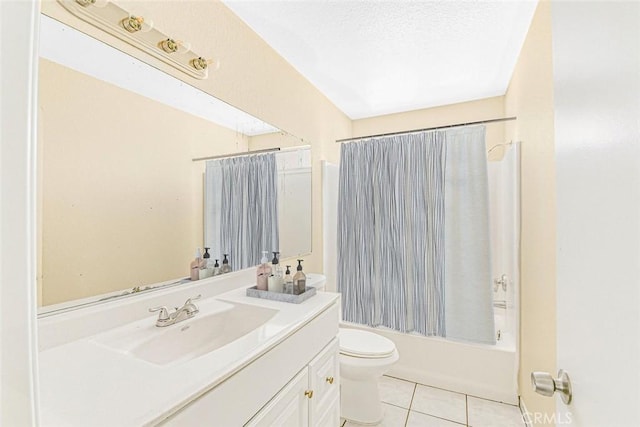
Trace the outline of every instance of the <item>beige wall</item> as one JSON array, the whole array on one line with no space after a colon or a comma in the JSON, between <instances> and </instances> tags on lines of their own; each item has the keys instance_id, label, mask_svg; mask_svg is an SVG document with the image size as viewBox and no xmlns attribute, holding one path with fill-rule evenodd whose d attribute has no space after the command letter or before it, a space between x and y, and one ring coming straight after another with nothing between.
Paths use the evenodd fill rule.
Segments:
<instances>
[{"instance_id":1,"label":"beige wall","mask_svg":"<svg viewBox=\"0 0 640 427\"><path fill-rule=\"evenodd\" d=\"M504 117L504 97L493 97L480 100L400 113L381 116L353 121L353 137L416 129L425 128ZM500 122L486 125L486 144L488 148L507 142L504 138L504 124ZM333 161L338 161L340 144L333 144L327 152L327 157Z\"/></svg>"},{"instance_id":2,"label":"beige wall","mask_svg":"<svg viewBox=\"0 0 640 427\"><path fill-rule=\"evenodd\" d=\"M537 9L505 98L505 111L507 115L518 115L518 122L506 124L505 131L507 139L521 140L522 176L521 192L522 196L521 273L521 321L519 390L529 412L542 412L551 415L555 409L554 400L534 393L530 386L530 373L535 370L556 372L556 224L553 83L550 3L541 1Z\"/></svg>"},{"instance_id":3,"label":"beige wall","mask_svg":"<svg viewBox=\"0 0 640 427\"><path fill-rule=\"evenodd\" d=\"M40 209L42 217L41 272L40 278L42 304L46 305L151 283L187 276L189 263L196 247L202 246L203 230L203 205L202 190L204 162L194 163L191 158L247 150L248 138L207 121L49 61L40 60L39 128L42 187Z\"/></svg>"}]
</instances>

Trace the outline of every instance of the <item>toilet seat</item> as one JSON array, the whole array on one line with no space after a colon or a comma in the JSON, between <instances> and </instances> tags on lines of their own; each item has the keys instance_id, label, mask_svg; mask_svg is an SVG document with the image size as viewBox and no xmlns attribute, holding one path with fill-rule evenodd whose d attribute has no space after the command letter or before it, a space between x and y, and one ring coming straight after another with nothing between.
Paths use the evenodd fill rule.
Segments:
<instances>
[{"instance_id":1,"label":"toilet seat","mask_svg":"<svg viewBox=\"0 0 640 427\"><path fill-rule=\"evenodd\" d=\"M367 359L376 359L389 357L393 355L396 350L395 345L391 340L376 334L355 329L344 329L340 328L338 333L340 353L346 356Z\"/></svg>"}]
</instances>

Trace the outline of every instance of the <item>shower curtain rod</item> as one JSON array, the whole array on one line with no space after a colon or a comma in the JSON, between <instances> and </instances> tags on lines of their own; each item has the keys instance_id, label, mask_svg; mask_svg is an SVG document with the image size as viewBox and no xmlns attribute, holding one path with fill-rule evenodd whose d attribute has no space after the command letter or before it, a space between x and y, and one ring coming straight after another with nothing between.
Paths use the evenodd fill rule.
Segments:
<instances>
[{"instance_id":1,"label":"shower curtain rod","mask_svg":"<svg viewBox=\"0 0 640 427\"><path fill-rule=\"evenodd\" d=\"M229 158L243 156L273 152L300 150L306 149L310 149L312 145L301 145L299 146L295 146L283 148L278 147L263 149L256 150L244 152L240 152L222 155L213 156L196 158L192 159L193 162L200 161L218 159L225 158Z\"/></svg>"},{"instance_id":2,"label":"shower curtain rod","mask_svg":"<svg viewBox=\"0 0 640 427\"><path fill-rule=\"evenodd\" d=\"M227 158L243 156L255 154L267 153L269 152L278 151L282 150L278 147L275 148L263 149L251 151L234 153L214 156L195 158L191 160L195 162L200 161L218 159L223 158Z\"/></svg>"},{"instance_id":3,"label":"shower curtain rod","mask_svg":"<svg viewBox=\"0 0 640 427\"><path fill-rule=\"evenodd\" d=\"M511 117L490 119L479 121L462 123L446 125L434 127L419 129L395 132L364 136L341 139L334 141L337 143L342 142L346 142L379 137L387 136L400 135L412 133L448 128L459 127L481 124L491 123L515 120L518 118L515 116Z\"/></svg>"}]
</instances>

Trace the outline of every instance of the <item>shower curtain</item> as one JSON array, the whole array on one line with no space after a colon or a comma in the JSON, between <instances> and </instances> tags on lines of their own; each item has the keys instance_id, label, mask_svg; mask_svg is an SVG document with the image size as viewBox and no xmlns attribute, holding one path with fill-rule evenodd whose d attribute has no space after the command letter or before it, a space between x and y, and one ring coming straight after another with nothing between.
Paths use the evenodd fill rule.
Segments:
<instances>
[{"instance_id":1,"label":"shower curtain","mask_svg":"<svg viewBox=\"0 0 640 427\"><path fill-rule=\"evenodd\" d=\"M384 326L403 332L412 332L486 343L495 343L491 284L487 170L483 126L470 127L379 138L342 145L340 169L338 211L338 289L342 294L343 320L373 326Z\"/></svg>"},{"instance_id":2,"label":"shower curtain","mask_svg":"<svg viewBox=\"0 0 640 427\"><path fill-rule=\"evenodd\" d=\"M207 161L205 175L205 246L210 248L211 258L222 259L222 254L229 254L230 262L234 271L260 264L261 250L278 251L279 243L277 185L277 171L275 153L266 154Z\"/></svg>"}]
</instances>

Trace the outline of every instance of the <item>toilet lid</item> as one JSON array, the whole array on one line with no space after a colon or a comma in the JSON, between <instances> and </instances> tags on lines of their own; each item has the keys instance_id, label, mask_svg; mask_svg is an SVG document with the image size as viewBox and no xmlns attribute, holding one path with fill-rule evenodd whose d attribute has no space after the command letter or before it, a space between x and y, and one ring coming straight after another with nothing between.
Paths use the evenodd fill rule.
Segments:
<instances>
[{"instance_id":1,"label":"toilet lid","mask_svg":"<svg viewBox=\"0 0 640 427\"><path fill-rule=\"evenodd\" d=\"M338 335L339 339L340 353L350 356L368 358L380 358L390 356L395 351L395 344L390 340L382 336L369 332L353 329L344 329L340 328Z\"/></svg>"}]
</instances>

